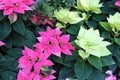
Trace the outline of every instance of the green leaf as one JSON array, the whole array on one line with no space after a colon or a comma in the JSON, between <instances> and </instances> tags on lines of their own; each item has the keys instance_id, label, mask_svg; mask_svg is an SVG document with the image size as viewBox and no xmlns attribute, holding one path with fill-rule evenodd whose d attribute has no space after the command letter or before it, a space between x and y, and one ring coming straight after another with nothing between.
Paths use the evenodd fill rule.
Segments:
<instances>
[{"instance_id":1,"label":"green leaf","mask_svg":"<svg viewBox=\"0 0 120 80\"><path fill-rule=\"evenodd\" d=\"M5 58L0 52L0 61L1 61L5 60Z\"/></svg>"},{"instance_id":2,"label":"green leaf","mask_svg":"<svg viewBox=\"0 0 120 80\"><path fill-rule=\"evenodd\" d=\"M10 70L17 71L19 70L18 67L18 60L14 60L14 63L10 66L8 66L9 71Z\"/></svg>"},{"instance_id":3,"label":"green leaf","mask_svg":"<svg viewBox=\"0 0 120 80\"><path fill-rule=\"evenodd\" d=\"M110 65L109 67L110 71L111 69L113 73L116 69L117 67L117 65L115 63L114 65Z\"/></svg>"},{"instance_id":4,"label":"green leaf","mask_svg":"<svg viewBox=\"0 0 120 80\"><path fill-rule=\"evenodd\" d=\"M0 73L1 75L2 80L16 80L16 73L11 71L4 71Z\"/></svg>"},{"instance_id":5,"label":"green leaf","mask_svg":"<svg viewBox=\"0 0 120 80\"><path fill-rule=\"evenodd\" d=\"M102 9L102 13L105 14L114 14L116 12L115 8L111 7L110 8L107 4L107 6L104 6ZM113 1L115 0L112 0L110 1L109 0L110 4L113 3L115 2L110 2Z\"/></svg>"},{"instance_id":6,"label":"green leaf","mask_svg":"<svg viewBox=\"0 0 120 80\"><path fill-rule=\"evenodd\" d=\"M105 66L109 66L115 64L115 63L112 58L111 56L106 56L101 58L102 62L102 65Z\"/></svg>"},{"instance_id":7,"label":"green leaf","mask_svg":"<svg viewBox=\"0 0 120 80\"><path fill-rule=\"evenodd\" d=\"M33 32L29 30L26 29L25 33L25 37L29 40L36 41L36 38Z\"/></svg>"},{"instance_id":8,"label":"green leaf","mask_svg":"<svg viewBox=\"0 0 120 80\"><path fill-rule=\"evenodd\" d=\"M120 44L120 38L114 38L114 40L119 46Z\"/></svg>"},{"instance_id":9,"label":"green leaf","mask_svg":"<svg viewBox=\"0 0 120 80\"><path fill-rule=\"evenodd\" d=\"M61 64L65 66L70 67L74 65L75 61L67 60L65 60L66 56L65 55L61 55L61 57L60 58L55 56L52 56L52 59L57 63Z\"/></svg>"},{"instance_id":10,"label":"green leaf","mask_svg":"<svg viewBox=\"0 0 120 80\"><path fill-rule=\"evenodd\" d=\"M112 29L108 22L99 22L102 27L106 30L108 31L112 31Z\"/></svg>"},{"instance_id":11,"label":"green leaf","mask_svg":"<svg viewBox=\"0 0 120 80\"><path fill-rule=\"evenodd\" d=\"M103 31L105 32L102 31L101 37L105 38L106 39L110 39L110 35L111 36L109 32Z\"/></svg>"},{"instance_id":12,"label":"green leaf","mask_svg":"<svg viewBox=\"0 0 120 80\"><path fill-rule=\"evenodd\" d=\"M93 20L98 21L105 20L106 19L106 15L104 14L94 14L93 18L92 16Z\"/></svg>"},{"instance_id":13,"label":"green leaf","mask_svg":"<svg viewBox=\"0 0 120 80\"><path fill-rule=\"evenodd\" d=\"M75 73L74 75L74 70L71 68L67 67L63 67L60 71L59 73L59 77L58 80L65 80L66 78L70 78L74 77Z\"/></svg>"},{"instance_id":14,"label":"green leaf","mask_svg":"<svg viewBox=\"0 0 120 80\"><path fill-rule=\"evenodd\" d=\"M21 19L19 18L18 17L17 21L12 24L13 29L20 34L24 36L25 32L25 25Z\"/></svg>"},{"instance_id":15,"label":"green leaf","mask_svg":"<svg viewBox=\"0 0 120 80\"><path fill-rule=\"evenodd\" d=\"M80 27L83 23L83 21L79 22L78 24L74 24L70 25L70 26L67 30L68 33L73 35L77 35L80 29Z\"/></svg>"},{"instance_id":16,"label":"green leaf","mask_svg":"<svg viewBox=\"0 0 120 80\"><path fill-rule=\"evenodd\" d=\"M72 26L71 27L67 29L67 32L74 35L77 35L79 31L80 27Z\"/></svg>"},{"instance_id":17,"label":"green leaf","mask_svg":"<svg viewBox=\"0 0 120 80\"><path fill-rule=\"evenodd\" d=\"M44 32L46 30L40 27L38 25L35 29L35 33L38 37L39 36L38 32L40 31Z\"/></svg>"},{"instance_id":18,"label":"green leaf","mask_svg":"<svg viewBox=\"0 0 120 80\"><path fill-rule=\"evenodd\" d=\"M5 66L3 67L7 66L11 66L14 62L14 60L3 60L1 61L0 62L0 66Z\"/></svg>"},{"instance_id":19,"label":"green leaf","mask_svg":"<svg viewBox=\"0 0 120 80\"><path fill-rule=\"evenodd\" d=\"M103 73L98 70L99 69L94 68L92 73L89 77L88 80L104 80L104 74L101 74Z\"/></svg>"},{"instance_id":20,"label":"green leaf","mask_svg":"<svg viewBox=\"0 0 120 80\"><path fill-rule=\"evenodd\" d=\"M22 54L22 49L18 48L13 48L7 51L8 54L6 54L12 57L12 58L16 58L16 59L20 57Z\"/></svg>"},{"instance_id":21,"label":"green leaf","mask_svg":"<svg viewBox=\"0 0 120 80\"><path fill-rule=\"evenodd\" d=\"M97 26L97 22L95 21L87 21L87 24L89 28L94 28L95 30Z\"/></svg>"},{"instance_id":22,"label":"green leaf","mask_svg":"<svg viewBox=\"0 0 120 80\"><path fill-rule=\"evenodd\" d=\"M67 62L75 60L75 58L72 54L72 56L66 56L65 58L65 62Z\"/></svg>"},{"instance_id":23,"label":"green leaf","mask_svg":"<svg viewBox=\"0 0 120 80\"><path fill-rule=\"evenodd\" d=\"M50 71L50 69L46 66L42 66L42 68L40 68L44 71Z\"/></svg>"},{"instance_id":24,"label":"green leaf","mask_svg":"<svg viewBox=\"0 0 120 80\"><path fill-rule=\"evenodd\" d=\"M12 46L18 46L16 47L20 46L19 47L27 46L31 48L33 48L33 46L36 42L36 38L34 34L30 31L26 29L25 36L23 36L20 34L14 31L13 31L9 37L5 40L6 44L6 45L8 48L12 48ZM31 35L31 36L30 37L30 35Z\"/></svg>"},{"instance_id":25,"label":"green leaf","mask_svg":"<svg viewBox=\"0 0 120 80\"><path fill-rule=\"evenodd\" d=\"M117 44L113 44L108 46L107 47L113 55L116 54L118 54L119 50L119 46Z\"/></svg>"},{"instance_id":26,"label":"green leaf","mask_svg":"<svg viewBox=\"0 0 120 80\"><path fill-rule=\"evenodd\" d=\"M22 44L21 42L22 46L28 46L29 48L33 48L33 45L37 42L35 42L31 40L24 40L23 42L22 40Z\"/></svg>"},{"instance_id":27,"label":"green leaf","mask_svg":"<svg viewBox=\"0 0 120 80\"><path fill-rule=\"evenodd\" d=\"M76 55L79 53L76 51L72 51L71 50L72 54L71 56L65 56L65 62L69 62L75 60L76 59Z\"/></svg>"},{"instance_id":28,"label":"green leaf","mask_svg":"<svg viewBox=\"0 0 120 80\"><path fill-rule=\"evenodd\" d=\"M68 67L72 67L74 65L75 61L70 61L68 62L64 62L63 65Z\"/></svg>"},{"instance_id":29,"label":"green leaf","mask_svg":"<svg viewBox=\"0 0 120 80\"><path fill-rule=\"evenodd\" d=\"M77 62L74 67L75 74L77 78L77 80L83 80L88 79L88 78L92 72L92 66L86 63L86 64L82 62Z\"/></svg>"},{"instance_id":30,"label":"green leaf","mask_svg":"<svg viewBox=\"0 0 120 80\"><path fill-rule=\"evenodd\" d=\"M12 48L12 46L24 46L23 43L26 39L25 37L18 33L14 31L15 32L12 32L10 36L5 40L6 44L6 45L8 48ZM29 44L30 44L30 43L29 42Z\"/></svg>"},{"instance_id":31,"label":"green leaf","mask_svg":"<svg viewBox=\"0 0 120 80\"><path fill-rule=\"evenodd\" d=\"M56 62L60 64L63 64L63 57L60 58L55 56L52 56L52 59Z\"/></svg>"},{"instance_id":32,"label":"green leaf","mask_svg":"<svg viewBox=\"0 0 120 80\"><path fill-rule=\"evenodd\" d=\"M0 40L2 40L6 38L11 32L11 25L8 23L0 23Z\"/></svg>"},{"instance_id":33,"label":"green leaf","mask_svg":"<svg viewBox=\"0 0 120 80\"><path fill-rule=\"evenodd\" d=\"M70 35L70 42L74 41L75 39L76 41L77 36L73 35Z\"/></svg>"},{"instance_id":34,"label":"green leaf","mask_svg":"<svg viewBox=\"0 0 120 80\"><path fill-rule=\"evenodd\" d=\"M3 15L3 11L0 11L0 21L1 21L6 17Z\"/></svg>"},{"instance_id":35,"label":"green leaf","mask_svg":"<svg viewBox=\"0 0 120 80\"><path fill-rule=\"evenodd\" d=\"M116 50L115 51L114 56L116 57L119 62L120 62L120 50L118 49Z\"/></svg>"},{"instance_id":36,"label":"green leaf","mask_svg":"<svg viewBox=\"0 0 120 80\"><path fill-rule=\"evenodd\" d=\"M102 70L102 63L100 58L93 56L92 56L88 58L88 62L96 68L100 70Z\"/></svg>"}]
</instances>

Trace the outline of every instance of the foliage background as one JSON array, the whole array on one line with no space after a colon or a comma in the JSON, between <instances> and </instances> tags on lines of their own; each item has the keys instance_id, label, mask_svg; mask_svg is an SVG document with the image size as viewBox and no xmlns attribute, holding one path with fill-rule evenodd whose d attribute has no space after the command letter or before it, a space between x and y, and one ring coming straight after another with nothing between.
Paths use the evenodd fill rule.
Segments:
<instances>
[{"instance_id":1,"label":"foliage background","mask_svg":"<svg viewBox=\"0 0 120 80\"><path fill-rule=\"evenodd\" d=\"M117 76L118 80L120 79L120 35L117 36L117 40L115 40L111 32L110 32L103 28L100 24L100 22L107 22L107 18L110 14L114 14L116 12L120 12L120 8L114 5L114 4L116 0L101 0L101 3L103 3L103 7L101 8L102 12L101 14L96 14L92 13L88 20L82 21L77 24L73 24L73 25L68 24L68 26L66 29L65 34L70 34L71 37L70 40L72 43L76 48L76 50L71 53L74 55L70 56L62 55L61 58L55 56L51 56L50 58L55 64L52 68L56 70L55 76L57 77L56 80L65 80L65 78L70 78L75 80L77 77L77 80L104 80L105 76L106 78L105 71L111 69L112 70L114 75ZM36 25L31 22L28 18L30 18L31 17L33 12L28 12L24 15L19 14L18 18L16 22L12 24L10 24L8 18L2 14L4 12L0 11L0 40L6 43L6 45L1 47L0 48L0 80L16 80L16 78L18 71L17 64L18 66L18 59L21 55L22 57L21 50L22 50L24 46L28 46L29 48L34 49L33 45L37 42L36 38L38 35L38 31L45 31L46 29L46 27L42 25ZM78 47L73 41L75 40L77 36L81 25L83 25L89 28L99 29L100 35L107 41L112 42L112 43L108 48L112 53L112 55L104 57L103 57L100 59L95 57L91 57L87 60L89 61L83 61L81 57L79 56L77 51ZM46 15L47 13L56 23L56 19L53 16L53 10L56 9L60 9L60 7L68 8L68 9L77 11L76 10L73 6L77 5L76 4L76 0L36 0L37 4L36 6L33 6L31 7L35 10L33 11L39 11L42 15ZM52 28L55 28L55 26L52 26ZM60 29L63 30L64 32L64 29Z\"/></svg>"}]
</instances>

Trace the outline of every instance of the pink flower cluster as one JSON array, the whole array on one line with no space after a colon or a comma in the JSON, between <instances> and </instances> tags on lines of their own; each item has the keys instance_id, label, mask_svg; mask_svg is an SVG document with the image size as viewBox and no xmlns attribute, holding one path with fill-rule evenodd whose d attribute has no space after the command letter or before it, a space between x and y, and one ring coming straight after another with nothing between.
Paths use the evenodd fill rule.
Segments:
<instances>
[{"instance_id":1,"label":"pink flower cluster","mask_svg":"<svg viewBox=\"0 0 120 80\"><path fill-rule=\"evenodd\" d=\"M5 16L8 15L8 17L11 21L12 20L16 21L17 17L17 13L19 13L24 14L26 10L33 10L28 6L36 3L35 2L34 0L0 0L0 10L3 10L5 12L3 13Z\"/></svg>"},{"instance_id":2,"label":"pink flower cluster","mask_svg":"<svg viewBox=\"0 0 120 80\"><path fill-rule=\"evenodd\" d=\"M106 74L110 76L106 78L104 79L106 80L117 80L115 76L113 75L111 70L107 70L106 73Z\"/></svg>"},{"instance_id":3,"label":"pink flower cluster","mask_svg":"<svg viewBox=\"0 0 120 80\"><path fill-rule=\"evenodd\" d=\"M47 56L46 58L45 55L42 51L40 52L39 50L39 52L35 50L32 50L27 47L24 47L26 48L22 51L23 55L23 56L19 58L19 63L18 68L22 68L21 69L18 74L17 79L18 80L50 80L55 78L52 74L56 72L53 70L52 70L50 75L47 74L47 72L46 74L44 70L42 70L42 67L46 67L51 66L53 65L52 61L48 60Z\"/></svg>"},{"instance_id":4,"label":"pink flower cluster","mask_svg":"<svg viewBox=\"0 0 120 80\"><path fill-rule=\"evenodd\" d=\"M45 32L39 32L40 36L40 37L37 38L39 42L40 43L37 43L33 46L36 47L37 50L41 50L45 53L46 57L48 57L52 54L53 54L60 57L61 56L61 52L67 55L72 55L70 50L75 50L75 48L71 45L69 41L70 37L69 35L62 35L61 37L62 31L60 31L60 28L52 29L49 27L47 27L47 31Z\"/></svg>"},{"instance_id":5,"label":"pink flower cluster","mask_svg":"<svg viewBox=\"0 0 120 80\"><path fill-rule=\"evenodd\" d=\"M65 35L61 36L62 32L61 30L60 32L60 28L52 29L49 27L47 27L47 31L45 32L40 32L38 33L42 36L38 37L39 43L34 44L35 48L36 49L32 50L27 47L25 47L23 51L22 50L23 56L19 58L19 63L18 68L20 68L20 70L17 77L17 80L52 80L56 78L52 75L55 73L54 69L53 71L52 69L50 74L47 74L43 69L43 67L48 67L53 65L53 62L47 58L52 54L53 54L60 57L61 53L61 52L67 55L72 55L70 50L75 50L75 48L70 44L69 39L70 36L69 35Z\"/></svg>"},{"instance_id":6,"label":"pink flower cluster","mask_svg":"<svg viewBox=\"0 0 120 80\"><path fill-rule=\"evenodd\" d=\"M117 6L120 6L120 0L119 0L115 2L116 7Z\"/></svg>"},{"instance_id":7,"label":"pink flower cluster","mask_svg":"<svg viewBox=\"0 0 120 80\"><path fill-rule=\"evenodd\" d=\"M35 12L33 16L30 18L29 18L34 24L39 25L41 24L45 26L47 23L49 26L53 26L54 25L54 21L51 19L50 18L48 15L42 16L41 16L39 12Z\"/></svg>"}]
</instances>

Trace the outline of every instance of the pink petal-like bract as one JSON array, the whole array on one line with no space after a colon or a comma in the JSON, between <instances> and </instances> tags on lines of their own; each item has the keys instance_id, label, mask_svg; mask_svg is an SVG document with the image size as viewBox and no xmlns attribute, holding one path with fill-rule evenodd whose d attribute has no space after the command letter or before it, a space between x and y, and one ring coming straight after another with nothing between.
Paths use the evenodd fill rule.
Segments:
<instances>
[{"instance_id":1,"label":"pink petal-like bract","mask_svg":"<svg viewBox=\"0 0 120 80\"><path fill-rule=\"evenodd\" d=\"M18 13L25 14L23 13L27 10L32 10L28 5L24 4L22 0L5 0L3 1L4 5L3 4L1 8L0 6L0 9L4 10L4 15L11 15L13 13Z\"/></svg>"},{"instance_id":2,"label":"pink petal-like bract","mask_svg":"<svg viewBox=\"0 0 120 80\"><path fill-rule=\"evenodd\" d=\"M4 44L1 40L0 42L0 46L6 45L5 44L5 42Z\"/></svg>"},{"instance_id":3,"label":"pink petal-like bract","mask_svg":"<svg viewBox=\"0 0 120 80\"><path fill-rule=\"evenodd\" d=\"M117 6L120 6L120 0L119 0L115 2L116 7Z\"/></svg>"},{"instance_id":4,"label":"pink petal-like bract","mask_svg":"<svg viewBox=\"0 0 120 80\"><path fill-rule=\"evenodd\" d=\"M111 70L108 70L105 72L107 75L110 75L104 79L106 80L118 80L115 78L117 77L113 75Z\"/></svg>"},{"instance_id":5,"label":"pink petal-like bract","mask_svg":"<svg viewBox=\"0 0 120 80\"><path fill-rule=\"evenodd\" d=\"M22 0L24 4L29 5L35 4L37 3L33 0Z\"/></svg>"},{"instance_id":6,"label":"pink petal-like bract","mask_svg":"<svg viewBox=\"0 0 120 80\"><path fill-rule=\"evenodd\" d=\"M11 24L15 22L17 19L17 14L15 13L13 13L9 15L8 16L9 19Z\"/></svg>"}]
</instances>

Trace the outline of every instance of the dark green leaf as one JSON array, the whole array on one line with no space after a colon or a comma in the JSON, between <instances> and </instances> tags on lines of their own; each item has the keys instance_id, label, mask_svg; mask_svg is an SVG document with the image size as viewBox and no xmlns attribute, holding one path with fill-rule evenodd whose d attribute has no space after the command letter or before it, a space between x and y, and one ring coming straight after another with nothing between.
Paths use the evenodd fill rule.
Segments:
<instances>
[{"instance_id":1,"label":"dark green leaf","mask_svg":"<svg viewBox=\"0 0 120 80\"><path fill-rule=\"evenodd\" d=\"M74 41L75 39L76 41L77 36L73 35L70 35L70 42Z\"/></svg>"},{"instance_id":2,"label":"dark green leaf","mask_svg":"<svg viewBox=\"0 0 120 80\"><path fill-rule=\"evenodd\" d=\"M7 51L8 54L6 55L12 56L14 58L19 58L22 54L22 49L18 48L13 48Z\"/></svg>"},{"instance_id":3,"label":"dark green leaf","mask_svg":"<svg viewBox=\"0 0 120 80\"><path fill-rule=\"evenodd\" d=\"M72 67L74 65L75 61L70 61L68 62L64 62L63 65L68 67Z\"/></svg>"},{"instance_id":4,"label":"dark green leaf","mask_svg":"<svg viewBox=\"0 0 120 80\"><path fill-rule=\"evenodd\" d=\"M22 45L25 46L29 47L29 48L33 49L33 46L36 42L29 40L24 40L23 42L22 40Z\"/></svg>"},{"instance_id":5,"label":"dark green leaf","mask_svg":"<svg viewBox=\"0 0 120 80\"><path fill-rule=\"evenodd\" d=\"M114 8L106 6L102 8L102 13L105 14L112 14L116 12ZM111 3L110 2L110 4L111 4Z\"/></svg>"},{"instance_id":6,"label":"dark green leaf","mask_svg":"<svg viewBox=\"0 0 120 80\"><path fill-rule=\"evenodd\" d=\"M74 70L71 68L67 67L63 67L60 71L58 80L63 80L67 78L71 78L74 77Z\"/></svg>"},{"instance_id":7,"label":"dark green leaf","mask_svg":"<svg viewBox=\"0 0 120 80\"><path fill-rule=\"evenodd\" d=\"M92 18L94 19L92 20L98 21L105 20L106 19L106 15L102 14L95 14Z\"/></svg>"},{"instance_id":8,"label":"dark green leaf","mask_svg":"<svg viewBox=\"0 0 120 80\"><path fill-rule=\"evenodd\" d=\"M117 59L120 63L120 50L118 49L117 49L114 54L114 55Z\"/></svg>"},{"instance_id":9,"label":"dark green leaf","mask_svg":"<svg viewBox=\"0 0 120 80\"><path fill-rule=\"evenodd\" d=\"M11 71L4 71L0 73L1 75L2 80L16 80L16 73Z\"/></svg>"},{"instance_id":10,"label":"dark green leaf","mask_svg":"<svg viewBox=\"0 0 120 80\"><path fill-rule=\"evenodd\" d=\"M36 39L34 35L31 31L27 31L26 29L25 36L23 36L20 34L16 32L14 32L5 40L6 44L7 47L10 48L13 46L18 46L20 47L23 46L21 47L25 46L32 47L33 49L33 45L36 43ZM31 35L31 36L30 37L30 35ZM32 39L32 37L33 37L33 38Z\"/></svg>"},{"instance_id":11,"label":"dark green leaf","mask_svg":"<svg viewBox=\"0 0 120 80\"><path fill-rule=\"evenodd\" d=\"M6 17L3 15L3 11L0 11L0 21L1 21Z\"/></svg>"},{"instance_id":12,"label":"dark green leaf","mask_svg":"<svg viewBox=\"0 0 120 80\"><path fill-rule=\"evenodd\" d=\"M29 30L26 29L25 33L25 37L29 40L36 41L36 38L33 32Z\"/></svg>"},{"instance_id":13,"label":"dark green leaf","mask_svg":"<svg viewBox=\"0 0 120 80\"><path fill-rule=\"evenodd\" d=\"M92 56L88 58L88 62L96 68L100 70L102 70L102 64L101 59L97 57Z\"/></svg>"},{"instance_id":14,"label":"dark green leaf","mask_svg":"<svg viewBox=\"0 0 120 80\"><path fill-rule=\"evenodd\" d=\"M92 73L89 77L88 80L104 80L104 74L97 69L94 68Z\"/></svg>"},{"instance_id":15,"label":"dark green leaf","mask_svg":"<svg viewBox=\"0 0 120 80\"><path fill-rule=\"evenodd\" d=\"M18 71L18 59L13 61L15 62L11 65L6 67L8 67L8 70L17 71Z\"/></svg>"},{"instance_id":16,"label":"dark green leaf","mask_svg":"<svg viewBox=\"0 0 120 80\"><path fill-rule=\"evenodd\" d=\"M35 28L35 34L38 35L38 32L41 31L46 31L44 29L38 26Z\"/></svg>"},{"instance_id":17,"label":"dark green leaf","mask_svg":"<svg viewBox=\"0 0 120 80\"><path fill-rule=\"evenodd\" d=\"M118 53L119 51L119 46L117 44L114 44L110 45L107 47L113 55Z\"/></svg>"},{"instance_id":18,"label":"dark green leaf","mask_svg":"<svg viewBox=\"0 0 120 80\"><path fill-rule=\"evenodd\" d=\"M88 78L92 72L92 66L86 63L86 64L82 62L77 62L74 67L75 74L77 78L77 80L83 80L88 79Z\"/></svg>"},{"instance_id":19,"label":"dark green leaf","mask_svg":"<svg viewBox=\"0 0 120 80\"><path fill-rule=\"evenodd\" d=\"M96 29L98 23L95 21L87 21L87 24L89 28L93 28Z\"/></svg>"},{"instance_id":20,"label":"dark green leaf","mask_svg":"<svg viewBox=\"0 0 120 80\"><path fill-rule=\"evenodd\" d=\"M59 58L60 57L53 56L52 59L56 62L60 64L63 64L63 57Z\"/></svg>"},{"instance_id":21,"label":"dark green leaf","mask_svg":"<svg viewBox=\"0 0 120 80\"><path fill-rule=\"evenodd\" d=\"M110 39L110 33L105 31L101 33L103 34L100 36L106 39Z\"/></svg>"},{"instance_id":22,"label":"dark green leaf","mask_svg":"<svg viewBox=\"0 0 120 80\"><path fill-rule=\"evenodd\" d=\"M68 33L73 35L77 35L79 31L81 26L83 23L83 21L79 22L78 24L74 24L70 26L67 30Z\"/></svg>"},{"instance_id":23,"label":"dark green leaf","mask_svg":"<svg viewBox=\"0 0 120 80\"><path fill-rule=\"evenodd\" d=\"M3 60L1 61L0 62L0 66L9 66L13 64L14 62L14 60Z\"/></svg>"},{"instance_id":24,"label":"dark green leaf","mask_svg":"<svg viewBox=\"0 0 120 80\"><path fill-rule=\"evenodd\" d=\"M21 19L19 18L18 17L17 21L12 24L13 29L20 34L24 36L25 32L25 25Z\"/></svg>"},{"instance_id":25,"label":"dark green leaf","mask_svg":"<svg viewBox=\"0 0 120 80\"><path fill-rule=\"evenodd\" d=\"M0 40L2 40L6 38L11 32L11 25L8 23L0 23Z\"/></svg>"},{"instance_id":26,"label":"dark green leaf","mask_svg":"<svg viewBox=\"0 0 120 80\"><path fill-rule=\"evenodd\" d=\"M52 56L52 59L56 62L65 66L70 67L74 65L74 61L65 61L65 55L62 55L60 58L55 56Z\"/></svg>"},{"instance_id":27,"label":"dark green leaf","mask_svg":"<svg viewBox=\"0 0 120 80\"><path fill-rule=\"evenodd\" d=\"M5 58L0 52L0 61L1 61L5 60Z\"/></svg>"},{"instance_id":28,"label":"dark green leaf","mask_svg":"<svg viewBox=\"0 0 120 80\"><path fill-rule=\"evenodd\" d=\"M67 29L67 32L74 35L77 35L79 31L80 27L72 26L71 27Z\"/></svg>"},{"instance_id":29,"label":"dark green leaf","mask_svg":"<svg viewBox=\"0 0 120 80\"><path fill-rule=\"evenodd\" d=\"M102 65L105 66L109 66L115 64L115 63L112 58L111 56L106 56L101 58L102 62Z\"/></svg>"},{"instance_id":30,"label":"dark green leaf","mask_svg":"<svg viewBox=\"0 0 120 80\"><path fill-rule=\"evenodd\" d=\"M110 64L109 69L112 70L113 73L116 69L117 67L117 65L113 64L115 65L111 65Z\"/></svg>"},{"instance_id":31,"label":"dark green leaf","mask_svg":"<svg viewBox=\"0 0 120 80\"><path fill-rule=\"evenodd\" d=\"M76 51L72 51L71 50L72 54L71 56L65 56L65 62L67 62L72 61L76 59L78 53L77 50Z\"/></svg>"},{"instance_id":32,"label":"dark green leaf","mask_svg":"<svg viewBox=\"0 0 120 80\"><path fill-rule=\"evenodd\" d=\"M72 54L72 56L66 56L65 58L65 62L71 61L75 60L75 58Z\"/></svg>"},{"instance_id":33,"label":"dark green leaf","mask_svg":"<svg viewBox=\"0 0 120 80\"><path fill-rule=\"evenodd\" d=\"M22 42L23 42L27 39L25 37L16 32L12 32L10 36L5 40L6 42L6 46L10 48L13 46L24 46Z\"/></svg>"}]
</instances>

